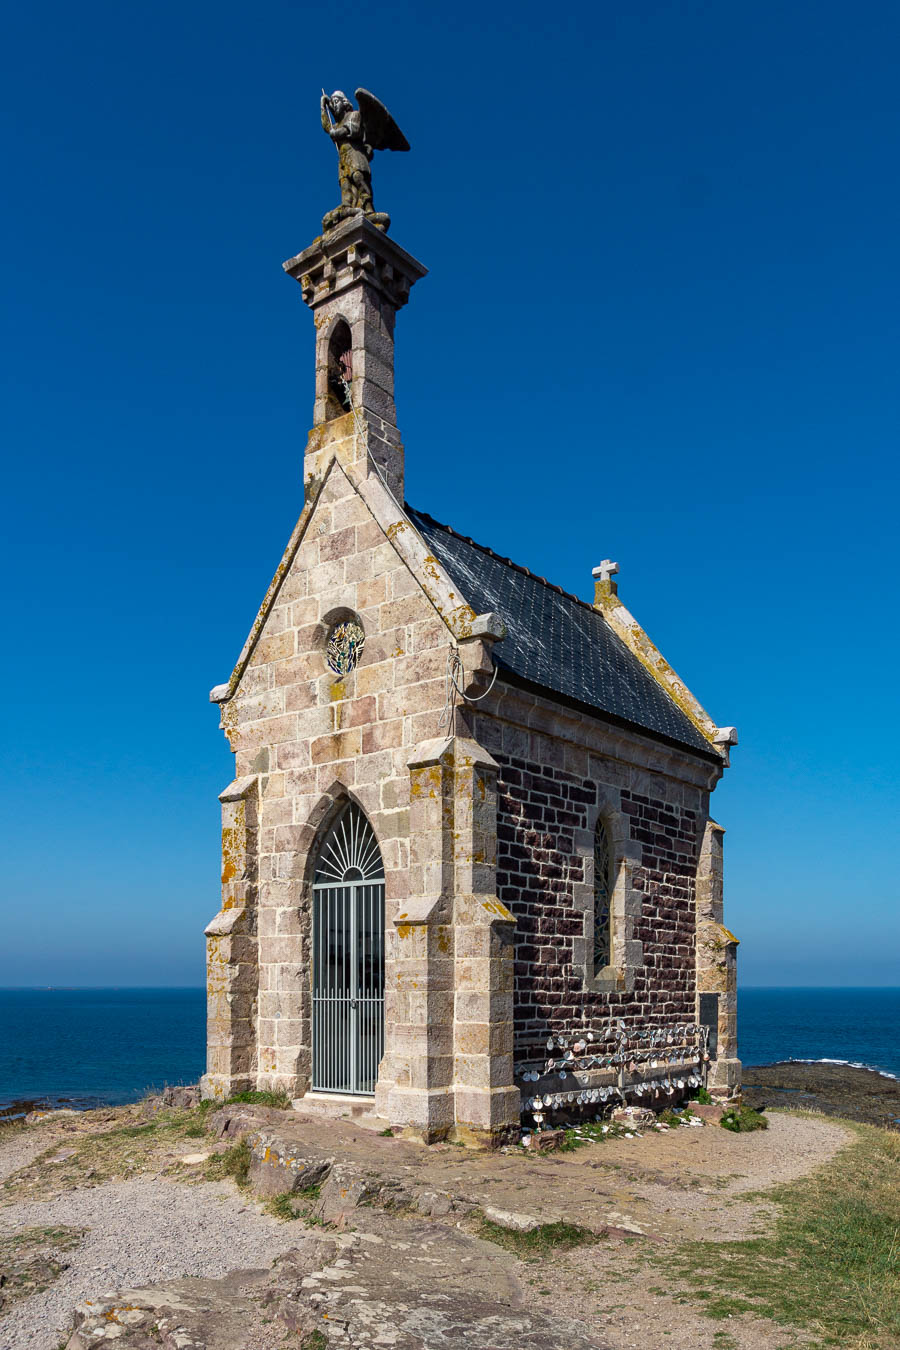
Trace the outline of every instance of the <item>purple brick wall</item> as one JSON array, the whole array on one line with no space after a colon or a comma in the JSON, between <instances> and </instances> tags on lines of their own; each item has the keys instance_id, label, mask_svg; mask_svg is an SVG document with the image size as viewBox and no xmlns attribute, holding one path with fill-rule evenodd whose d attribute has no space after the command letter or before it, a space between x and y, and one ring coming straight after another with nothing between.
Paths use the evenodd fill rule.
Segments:
<instances>
[{"instance_id":1,"label":"purple brick wall","mask_svg":"<svg viewBox=\"0 0 900 1350\"><path fill-rule=\"evenodd\" d=\"M515 1018L517 1038L570 1031L604 1021L610 1016L623 1017L631 1026L693 1020L695 985L694 946L694 892L699 843L697 814L678 805L622 789L619 809L629 818L631 838L642 850L632 883L644 898L633 936L643 944L643 965L636 968L633 991L601 992L585 989L583 967L574 960L573 941L584 934L583 912L575 906L573 886L585 880L583 859L576 853L575 830L591 828L596 818L597 791L594 783L558 768L494 753L499 765L497 886L499 898L516 916Z\"/></svg>"}]
</instances>

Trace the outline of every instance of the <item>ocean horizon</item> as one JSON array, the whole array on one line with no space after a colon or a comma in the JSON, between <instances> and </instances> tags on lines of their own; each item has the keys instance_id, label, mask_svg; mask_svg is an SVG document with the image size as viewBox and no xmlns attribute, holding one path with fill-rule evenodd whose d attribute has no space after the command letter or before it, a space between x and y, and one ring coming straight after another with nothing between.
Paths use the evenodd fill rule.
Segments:
<instances>
[{"instance_id":1,"label":"ocean horizon","mask_svg":"<svg viewBox=\"0 0 900 1350\"><path fill-rule=\"evenodd\" d=\"M109 987L44 986L0 988L0 1112L24 1101L87 1107L125 1104L170 1084L196 1082L205 1067L205 987ZM862 988L747 986L739 989L739 1055L746 1066L783 1061L841 1063L870 1069L900 1080L900 987Z\"/></svg>"}]
</instances>

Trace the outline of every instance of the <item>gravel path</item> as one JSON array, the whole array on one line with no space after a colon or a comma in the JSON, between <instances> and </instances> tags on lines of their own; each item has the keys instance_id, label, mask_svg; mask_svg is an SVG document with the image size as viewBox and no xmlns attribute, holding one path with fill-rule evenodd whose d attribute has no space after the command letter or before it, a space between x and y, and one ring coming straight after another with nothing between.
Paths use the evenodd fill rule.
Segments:
<instances>
[{"instance_id":1,"label":"gravel path","mask_svg":"<svg viewBox=\"0 0 900 1350\"><path fill-rule=\"evenodd\" d=\"M65 1194L49 1202L14 1205L0 1211L0 1232L39 1225L74 1225L89 1229L81 1246L67 1255L71 1267L45 1292L14 1305L5 1317L0 1317L0 1350L55 1350L70 1325L74 1305L86 1297L184 1276L220 1277L233 1270L268 1267L279 1253L298 1243L292 1226L260 1212L228 1183L183 1185L161 1178L142 1177ZM29 1158L23 1151L21 1165Z\"/></svg>"},{"instance_id":2,"label":"gravel path","mask_svg":"<svg viewBox=\"0 0 900 1350\"><path fill-rule=\"evenodd\" d=\"M853 1138L853 1132L838 1122L825 1121L807 1116L772 1113L768 1116L769 1127L764 1136L765 1148L754 1146L753 1141L759 1137L753 1134L736 1136L743 1146L744 1153L735 1164L733 1172L738 1173L727 1189L736 1194L791 1181L807 1174L828 1161Z\"/></svg>"}]
</instances>

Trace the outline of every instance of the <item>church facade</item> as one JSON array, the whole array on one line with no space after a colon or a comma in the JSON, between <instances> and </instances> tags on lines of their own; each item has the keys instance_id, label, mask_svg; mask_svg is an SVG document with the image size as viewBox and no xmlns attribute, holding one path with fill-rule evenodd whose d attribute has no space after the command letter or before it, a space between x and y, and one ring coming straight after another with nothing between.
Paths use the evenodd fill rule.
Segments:
<instances>
[{"instance_id":1,"label":"church facade","mask_svg":"<svg viewBox=\"0 0 900 1350\"><path fill-rule=\"evenodd\" d=\"M404 458L393 393L395 318L425 269L362 214L341 220L285 266L314 315L316 404L305 455L303 509L231 677L211 692L235 759L235 779L222 794L222 908L208 927L208 1062L202 1093L221 1098L246 1089L284 1090L300 1106L341 1113L360 1105L426 1140L497 1141L517 1128L536 1091L564 1092L547 1046L611 1048L584 1061L576 1086L589 1104L606 1099L606 1084L635 1101L660 1072L657 1045L690 1044L690 1064L716 1094L732 1095L741 1083L736 1038L736 940L723 925L722 830L710 816L710 799L737 736L712 721L619 600L614 563L596 567L593 603L572 596L404 502ZM665 1093L685 1084L669 1072Z\"/></svg>"}]
</instances>

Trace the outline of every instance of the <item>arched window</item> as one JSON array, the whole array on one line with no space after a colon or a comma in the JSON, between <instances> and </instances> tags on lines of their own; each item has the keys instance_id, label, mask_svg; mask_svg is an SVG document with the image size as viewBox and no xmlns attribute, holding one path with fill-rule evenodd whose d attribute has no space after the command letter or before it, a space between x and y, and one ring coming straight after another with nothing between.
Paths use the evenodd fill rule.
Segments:
<instances>
[{"instance_id":1,"label":"arched window","mask_svg":"<svg viewBox=\"0 0 900 1350\"><path fill-rule=\"evenodd\" d=\"M358 806L351 802L343 810L322 843L316 864L314 884L331 886L343 883L380 881L384 879L384 870L379 847L370 823Z\"/></svg>"},{"instance_id":2,"label":"arched window","mask_svg":"<svg viewBox=\"0 0 900 1350\"><path fill-rule=\"evenodd\" d=\"M594 845L594 974L599 974L612 963L611 909L613 885L612 858L608 831L602 819L597 822Z\"/></svg>"},{"instance_id":3,"label":"arched window","mask_svg":"<svg viewBox=\"0 0 900 1350\"><path fill-rule=\"evenodd\" d=\"M319 849L314 870L312 929L312 1006L313 1090L368 1095L374 1093L384 1042L384 947L385 893L384 868L378 844L368 819L355 803L348 803L337 817Z\"/></svg>"},{"instance_id":4,"label":"arched window","mask_svg":"<svg viewBox=\"0 0 900 1350\"><path fill-rule=\"evenodd\" d=\"M326 420L331 420L351 410L350 389L353 377L352 360L352 341L350 329L346 321L340 320L335 326L329 339L327 359L327 379Z\"/></svg>"}]
</instances>

